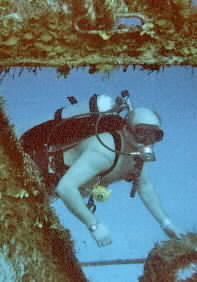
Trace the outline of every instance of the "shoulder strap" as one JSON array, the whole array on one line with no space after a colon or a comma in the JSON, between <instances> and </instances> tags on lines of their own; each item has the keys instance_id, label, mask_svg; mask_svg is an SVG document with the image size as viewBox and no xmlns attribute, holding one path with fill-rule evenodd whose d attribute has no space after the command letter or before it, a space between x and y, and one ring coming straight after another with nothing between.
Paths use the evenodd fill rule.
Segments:
<instances>
[{"instance_id":1,"label":"shoulder strap","mask_svg":"<svg viewBox=\"0 0 197 282\"><path fill-rule=\"evenodd\" d=\"M64 109L64 107L57 109L54 115L54 120L59 121L63 120L62 119L62 113Z\"/></svg>"},{"instance_id":2,"label":"shoulder strap","mask_svg":"<svg viewBox=\"0 0 197 282\"><path fill-rule=\"evenodd\" d=\"M114 162L112 166L108 169L102 173L100 174L97 175L102 177L106 175L112 171L116 165L119 158L120 153L119 152L121 148L121 138L119 133L115 131L110 133L112 134L113 138L114 136L115 146L116 154Z\"/></svg>"},{"instance_id":3,"label":"shoulder strap","mask_svg":"<svg viewBox=\"0 0 197 282\"><path fill-rule=\"evenodd\" d=\"M130 197L133 198L134 198L138 188L138 180L140 176L144 163L144 162L140 157L136 157L135 160L135 171L133 179L133 185L130 193Z\"/></svg>"},{"instance_id":4,"label":"shoulder strap","mask_svg":"<svg viewBox=\"0 0 197 282\"><path fill-rule=\"evenodd\" d=\"M89 108L91 112L99 112L97 105L97 96L99 95L95 94L90 98L89 103Z\"/></svg>"}]
</instances>

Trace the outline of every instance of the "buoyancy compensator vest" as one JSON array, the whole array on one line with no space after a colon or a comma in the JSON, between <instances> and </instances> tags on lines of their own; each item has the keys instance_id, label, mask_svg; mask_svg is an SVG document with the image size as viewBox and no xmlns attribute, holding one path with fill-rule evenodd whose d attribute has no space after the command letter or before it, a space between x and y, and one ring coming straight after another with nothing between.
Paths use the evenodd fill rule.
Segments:
<instances>
[{"instance_id":1,"label":"buoyancy compensator vest","mask_svg":"<svg viewBox=\"0 0 197 282\"><path fill-rule=\"evenodd\" d=\"M27 152L32 158L39 168L41 174L47 181L47 186L51 183L55 186L60 178L68 167L64 165L63 156L63 152L71 148L76 145L81 141L86 138L100 133L107 132L111 133L114 138L116 155L114 162L111 168L99 175L103 176L110 172L115 166L117 162L120 149L121 149L121 139L116 130L121 130L125 123L124 119L116 113L110 110L115 105L112 98L104 95L93 95L88 102L80 104L76 104L67 108L61 108L56 111L53 120L49 120L30 129L21 136L20 140L25 152ZM99 123L96 130L95 125L99 118ZM102 115L102 111L106 113ZM75 97L69 97L70 99Z\"/></svg>"},{"instance_id":2,"label":"buoyancy compensator vest","mask_svg":"<svg viewBox=\"0 0 197 282\"><path fill-rule=\"evenodd\" d=\"M83 103L81 107L79 106L75 108L73 106L68 112L64 113L64 108L60 108L55 112L54 119L60 122L54 127L49 136L48 141L49 151L48 149L49 162L50 171L57 175L57 174L62 176L68 168L70 167L64 164L63 156L63 152L67 149L69 149L73 147L85 138L101 133L105 132L109 132L113 136L115 145L115 157L113 165L109 169L97 175L101 177L106 175L113 170L118 160L120 149L121 151L121 139L120 135L117 131L122 129L125 123L123 118L118 115L113 115L110 111L108 114L100 116L99 114L110 110L115 106L111 97L103 95L98 95L94 94L89 100L89 111L91 112L86 113L88 107L86 103ZM74 115L80 110L86 112L78 115ZM99 124L96 130L96 124L99 119ZM67 115L71 115L70 119ZM67 117L65 120L65 114Z\"/></svg>"}]
</instances>

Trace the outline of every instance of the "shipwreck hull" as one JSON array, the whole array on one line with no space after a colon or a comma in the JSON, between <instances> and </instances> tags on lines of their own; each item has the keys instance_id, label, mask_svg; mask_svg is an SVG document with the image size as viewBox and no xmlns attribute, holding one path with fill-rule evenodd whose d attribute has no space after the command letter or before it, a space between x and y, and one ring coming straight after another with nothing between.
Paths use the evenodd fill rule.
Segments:
<instances>
[{"instance_id":1,"label":"shipwreck hull","mask_svg":"<svg viewBox=\"0 0 197 282\"><path fill-rule=\"evenodd\" d=\"M0 0L0 23L3 28L0 31L0 64L2 72L14 66L28 67L55 67L62 74L66 76L71 68L89 66L89 72L93 73L97 71L107 72L120 67L125 71L129 65L135 66L140 64L144 69L157 70L162 66L179 65L197 65L197 20L196 7L192 6L192 0L167 0L160 2L152 0L147 1L131 0L109 0L95 1L85 0L81 1L63 0L20 1L8 0ZM138 20L137 24L131 21Z\"/></svg>"},{"instance_id":2,"label":"shipwreck hull","mask_svg":"<svg viewBox=\"0 0 197 282\"><path fill-rule=\"evenodd\" d=\"M197 281L197 233L187 233L179 240L171 240L162 242L154 247L149 254L146 260L144 267L144 275L138 279L141 282L193 282Z\"/></svg>"},{"instance_id":3,"label":"shipwreck hull","mask_svg":"<svg viewBox=\"0 0 197 282\"><path fill-rule=\"evenodd\" d=\"M3 110L3 105L0 99L0 197L1 202L0 209L0 274L0 280L13 282L20 281L30 281L73 282L75 281L86 282L87 280L81 269L78 261L75 255L74 246L69 231L63 228L54 212L49 204L49 199L46 193L46 186L36 166L31 159L23 150L19 142L16 138L13 130Z\"/></svg>"}]
</instances>

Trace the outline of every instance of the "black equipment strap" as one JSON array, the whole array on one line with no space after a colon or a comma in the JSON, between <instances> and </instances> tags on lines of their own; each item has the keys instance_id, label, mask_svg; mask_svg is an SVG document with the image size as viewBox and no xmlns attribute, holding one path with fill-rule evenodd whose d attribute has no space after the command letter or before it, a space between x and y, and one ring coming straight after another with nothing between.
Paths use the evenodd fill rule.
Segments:
<instances>
[{"instance_id":1,"label":"black equipment strap","mask_svg":"<svg viewBox=\"0 0 197 282\"><path fill-rule=\"evenodd\" d=\"M54 115L54 120L59 121L63 120L62 119L62 113L64 109L64 107L57 109Z\"/></svg>"},{"instance_id":2,"label":"black equipment strap","mask_svg":"<svg viewBox=\"0 0 197 282\"><path fill-rule=\"evenodd\" d=\"M135 173L133 179L133 185L130 193L130 197L133 198L134 198L136 193L138 189L138 180L140 176L143 166L144 162L141 158L137 156L136 158L135 156L135 165L134 170L135 168Z\"/></svg>"},{"instance_id":3,"label":"black equipment strap","mask_svg":"<svg viewBox=\"0 0 197 282\"><path fill-rule=\"evenodd\" d=\"M89 108L91 112L99 112L97 105L97 96L99 95L95 94L90 98L89 103Z\"/></svg>"}]
</instances>

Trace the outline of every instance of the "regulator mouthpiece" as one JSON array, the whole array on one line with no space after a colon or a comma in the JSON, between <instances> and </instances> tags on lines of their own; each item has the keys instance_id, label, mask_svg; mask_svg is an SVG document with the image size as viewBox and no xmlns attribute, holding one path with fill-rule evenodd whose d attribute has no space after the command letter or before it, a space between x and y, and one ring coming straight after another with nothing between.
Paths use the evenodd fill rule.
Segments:
<instances>
[{"instance_id":1,"label":"regulator mouthpiece","mask_svg":"<svg viewBox=\"0 0 197 282\"><path fill-rule=\"evenodd\" d=\"M138 150L140 151L128 153L133 156L137 156L141 158L144 161L155 161L156 159L155 154L153 150L153 146L151 145L147 145L149 146L143 146L143 147Z\"/></svg>"},{"instance_id":2,"label":"regulator mouthpiece","mask_svg":"<svg viewBox=\"0 0 197 282\"><path fill-rule=\"evenodd\" d=\"M149 146L144 146L142 150L140 150L142 155L143 160L146 161L155 161L156 159L155 154L153 150L153 148L150 144Z\"/></svg>"}]
</instances>

